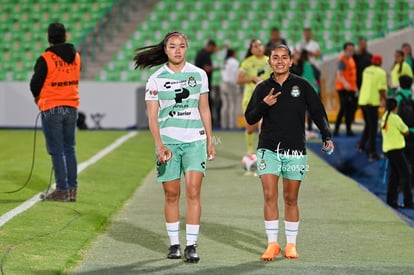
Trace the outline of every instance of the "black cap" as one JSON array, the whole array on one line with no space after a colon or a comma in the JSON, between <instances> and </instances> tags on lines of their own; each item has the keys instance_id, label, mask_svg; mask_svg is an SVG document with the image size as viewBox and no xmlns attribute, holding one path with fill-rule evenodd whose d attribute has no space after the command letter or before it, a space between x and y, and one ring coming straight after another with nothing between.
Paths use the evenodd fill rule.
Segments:
<instances>
[{"instance_id":1,"label":"black cap","mask_svg":"<svg viewBox=\"0 0 414 275\"><path fill-rule=\"evenodd\" d=\"M48 28L48 39L49 43L53 44L57 44L64 43L66 40L66 31L64 25L60 23L51 23Z\"/></svg>"}]
</instances>

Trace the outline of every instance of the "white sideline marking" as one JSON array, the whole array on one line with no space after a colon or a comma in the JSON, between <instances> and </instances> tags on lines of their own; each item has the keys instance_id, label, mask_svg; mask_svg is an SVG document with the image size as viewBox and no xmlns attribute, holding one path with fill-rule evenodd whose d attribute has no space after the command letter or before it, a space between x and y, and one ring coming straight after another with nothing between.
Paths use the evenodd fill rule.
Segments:
<instances>
[{"instance_id":1,"label":"white sideline marking","mask_svg":"<svg viewBox=\"0 0 414 275\"><path fill-rule=\"evenodd\" d=\"M129 139L137 135L137 131L132 131L116 140L111 144L93 156L88 160L79 164L78 165L78 174L84 170L91 165L97 162L111 152L121 145ZM15 208L4 214L0 218L0 227L7 223L9 221L16 216L25 211L41 200L40 197L41 193L39 193L30 199L24 202Z\"/></svg>"}]
</instances>

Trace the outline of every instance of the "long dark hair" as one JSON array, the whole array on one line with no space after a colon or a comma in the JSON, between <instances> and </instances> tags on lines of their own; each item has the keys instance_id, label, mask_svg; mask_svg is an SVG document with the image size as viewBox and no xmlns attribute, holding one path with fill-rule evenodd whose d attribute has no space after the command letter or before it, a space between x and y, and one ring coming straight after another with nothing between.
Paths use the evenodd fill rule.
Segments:
<instances>
[{"instance_id":1,"label":"long dark hair","mask_svg":"<svg viewBox=\"0 0 414 275\"><path fill-rule=\"evenodd\" d=\"M227 49L226 55L224 61L224 66L225 66L227 62L230 57L233 57L236 52L234 49L229 49L231 48Z\"/></svg>"},{"instance_id":2,"label":"long dark hair","mask_svg":"<svg viewBox=\"0 0 414 275\"><path fill-rule=\"evenodd\" d=\"M251 52L253 45L254 42L259 41L261 40L257 39L252 39L250 42L249 47L246 53L245 58L245 59L253 55L253 53Z\"/></svg>"},{"instance_id":3,"label":"long dark hair","mask_svg":"<svg viewBox=\"0 0 414 275\"><path fill-rule=\"evenodd\" d=\"M235 55L235 50L230 48L229 48L226 53L225 60L226 60L231 57L233 57L234 53Z\"/></svg>"},{"instance_id":4,"label":"long dark hair","mask_svg":"<svg viewBox=\"0 0 414 275\"><path fill-rule=\"evenodd\" d=\"M386 115L383 127L381 128L386 130L387 128L387 122L390 114L397 106L397 100L394 98L387 98L386 101Z\"/></svg>"},{"instance_id":5,"label":"long dark hair","mask_svg":"<svg viewBox=\"0 0 414 275\"><path fill-rule=\"evenodd\" d=\"M186 36L182 33L177 31L173 31L168 33L160 43L148 46L137 48L135 51L136 53L133 59L135 62L135 69L142 68L140 69L149 68L166 63L168 61L168 57L164 50L169 38L173 36L180 36L184 38L186 42L188 48L188 41Z\"/></svg>"},{"instance_id":6,"label":"long dark hair","mask_svg":"<svg viewBox=\"0 0 414 275\"><path fill-rule=\"evenodd\" d=\"M396 50L396 54L402 56L403 58L403 60L399 65L398 73L401 73L403 64L404 62L404 52L401 50ZM395 64L397 64L396 62Z\"/></svg>"}]
</instances>

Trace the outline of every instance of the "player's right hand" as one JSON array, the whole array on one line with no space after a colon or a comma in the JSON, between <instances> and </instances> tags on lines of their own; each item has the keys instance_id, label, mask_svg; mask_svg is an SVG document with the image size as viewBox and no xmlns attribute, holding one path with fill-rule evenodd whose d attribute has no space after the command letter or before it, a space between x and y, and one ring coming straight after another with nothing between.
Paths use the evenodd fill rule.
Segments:
<instances>
[{"instance_id":1,"label":"player's right hand","mask_svg":"<svg viewBox=\"0 0 414 275\"><path fill-rule=\"evenodd\" d=\"M170 149L164 145L163 145L158 148L157 149L157 157L159 163L164 164L172 158L172 153Z\"/></svg>"}]
</instances>

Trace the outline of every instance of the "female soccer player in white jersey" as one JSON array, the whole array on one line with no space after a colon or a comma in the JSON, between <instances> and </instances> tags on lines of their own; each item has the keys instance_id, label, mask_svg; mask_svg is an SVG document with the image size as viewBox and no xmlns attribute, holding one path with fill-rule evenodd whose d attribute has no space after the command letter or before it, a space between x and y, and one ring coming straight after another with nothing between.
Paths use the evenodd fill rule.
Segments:
<instances>
[{"instance_id":1,"label":"female soccer player in white jersey","mask_svg":"<svg viewBox=\"0 0 414 275\"><path fill-rule=\"evenodd\" d=\"M199 262L199 256L196 250L196 245L199 229L201 210L200 196L202 180L205 173L207 154L209 160L214 159L216 155L212 140L211 115L208 102L208 81L205 71L185 61L188 44L186 36L179 32L169 32L159 44L138 48L134 59L136 68L148 68L159 65L163 65L151 75L146 85L146 92L145 97L150 130L156 146L157 180L163 184L165 198L164 209L167 233L170 239L168 259L181 259L181 253L179 239L179 214L180 180L183 173L185 178L186 202L186 237L187 243L184 252L185 262Z\"/></svg>"}]
</instances>

